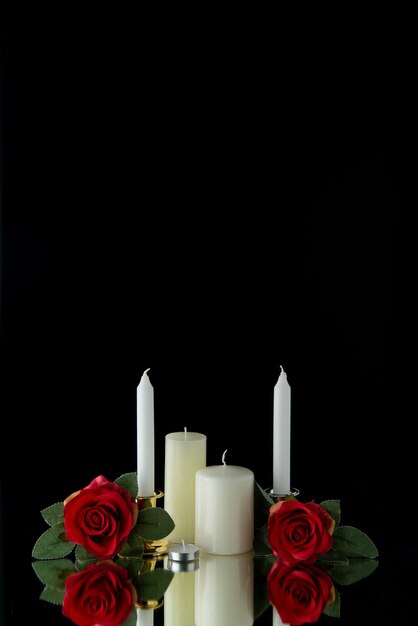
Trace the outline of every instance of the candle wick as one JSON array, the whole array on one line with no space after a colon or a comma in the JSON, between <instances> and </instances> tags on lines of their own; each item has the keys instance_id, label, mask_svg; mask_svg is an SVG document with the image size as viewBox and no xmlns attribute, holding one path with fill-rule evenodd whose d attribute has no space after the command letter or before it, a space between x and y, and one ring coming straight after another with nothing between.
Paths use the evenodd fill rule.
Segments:
<instances>
[{"instance_id":1,"label":"candle wick","mask_svg":"<svg viewBox=\"0 0 418 626\"><path fill-rule=\"evenodd\" d=\"M152 368L147 368L144 372L144 374L147 374L150 370Z\"/></svg>"},{"instance_id":2,"label":"candle wick","mask_svg":"<svg viewBox=\"0 0 418 626\"><path fill-rule=\"evenodd\" d=\"M184 427L185 438L187 438L187 433L188 435L187 431L187 427Z\"/></svg>"},{"instance_id":3,"label":"candle wick","mask_svg":"<svg viewBox=\"0 0 418 626\"><path fill-rule=\"evenodd\" d=\"M185 550L185 542L183 538L182 541L183 550Z\"/></svg>"},{"instance_id":4,"label":"candle wick","mask_svg":"<svg viewBox=\"0 0 418 626\"><path fill-rule=\"evenodd\" d=\"M281 373L284 373L284 370L282 365L280 365L281 371Z\"/></svg>"},{"instance_id":5,"label":"candle wick","mask_svg":"<svg viewBox=\"0 0 418 626\"><path fill-rule=\"evenodd\" d=\"M225 458L225 457L227 450L225 450L222 456L222 462L225 466L226 465Z\"/></svg>"}]
</instances>

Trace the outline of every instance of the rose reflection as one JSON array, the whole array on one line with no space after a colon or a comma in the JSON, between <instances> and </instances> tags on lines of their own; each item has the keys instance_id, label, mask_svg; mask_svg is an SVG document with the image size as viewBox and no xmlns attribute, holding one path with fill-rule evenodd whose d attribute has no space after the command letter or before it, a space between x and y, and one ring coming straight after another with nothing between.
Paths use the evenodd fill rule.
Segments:
<instances>
[{"instance_id":1,"label":"rose reflection","mask_svg":"<svg viewBox=\"0 0 418 626\"><path fill-rule=\"evenodd\" d=\"M40 596L41 600L60 606L62 614L78 626L151 626L154 612L163 605L163 598L174 577L174 573L165 568L162 559L140 559L119 557L117 561L105 560L97 562L63 559L51 559L33 562L32 566L37 576L45 586Z\"/></svg>"},{"instance_id":2,"label":"rose reflection","mask_svg":"<svg viewBox=\"0 0 418 626\"><path fill-rule=\"evenodd\" d=\"M99 563L90 565L83 570L69 576L65 584L65 593L62 610L64 615L70 619L78 626L92 626L98 624L109 626L119 626L128 619L133 609L137 596L135 588L129 579L129 574L126 568L117 566L111 561L103 561Z\"/></svg>"},{"instance_id":3,"label":"rose reflection","mask_svg":"<svg viewBox=\"0 0 418 626\"><path fill-rule=\"evenodd\" d=\"M291 565L287 565L278 560L273 565L267 577L268 599L280 616L282 622L295 626L318 621L324 609L335 601L335 589L332 579L326 571L317 565L302 563Z\"/></svg>"}]
</instances>

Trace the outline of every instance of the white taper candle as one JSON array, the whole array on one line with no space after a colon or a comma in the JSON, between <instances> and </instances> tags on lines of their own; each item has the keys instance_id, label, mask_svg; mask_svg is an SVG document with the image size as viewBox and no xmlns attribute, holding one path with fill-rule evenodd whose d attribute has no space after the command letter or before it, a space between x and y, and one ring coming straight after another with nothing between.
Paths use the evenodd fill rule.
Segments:
<instances>
[{"instance_id":1,"label":"white taper candle","mask_svg":"<svg viewBox=\"0 0 418 626\"><path fill-rule=\"evenodd\" d=\"M290 492L290 445L291 425L290 414L291 392L287 379L287 376L281 365L281 371L274 389L274 413L273 436L273 490L275 494L286 494Z\"/></svg>"},{"instance_id":2,"label":"white taper candle","mask_svg":"<svg viewBox=\"0 0 418 626\"><path fill-rule=\"evenodd\" d=\"M137 467L138 489L138 495L145 496L150 496L154 495L154 473L155 469L154 462L154 392L147 373L149 369L144 371L137 389Z\"/></svg>"}]
</instances>

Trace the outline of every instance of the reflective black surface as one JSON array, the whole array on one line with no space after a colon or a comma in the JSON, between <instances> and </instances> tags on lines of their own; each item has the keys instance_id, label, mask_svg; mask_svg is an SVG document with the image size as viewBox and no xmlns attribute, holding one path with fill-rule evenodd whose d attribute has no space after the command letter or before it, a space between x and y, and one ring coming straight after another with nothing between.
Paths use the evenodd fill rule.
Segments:
<instances>
[{"instance_id":1,"label":"reflective black surface","mask_svg":"<svg viewBox=\"0 0 418 626\"><path fill-rule=\"evenodd\" d=\"M340 624L409 624L416 614L416 596L411 589L418 554L409 505L413 443L409 424L414 409L404 407L408 382L403 350L410 343L406 298L400 287L395 240L409 228L400 218L399 206L411 171L406 158L405 107L389 106L387 93L399 93L399 66L383 46L378 60L366 46L357 60L351 54L353 43L323 57L315 46L288 65L263 59L252 69L245 56L227 70L221 58L205 55L201 64L191 51L174 62L174 51L158 56L154 46L138 52L139 33L125 19L104 29L78 18L59 20L52 29L40 14L3 21L2 96L3 158L1 348L1 495L5 624L66 623L59 610L37 600L42 587L31 569L31 548L45 526L39 511L103 474L110 479L136 468L135 394L140 375L148 366L155 393L156 445L156 488L164 489L164 436L185 426L208 436L208 464L218 464L226 447L230 463L251 468L261 486L272 486L272 390L282 363L292 389L292 482L306 499L341 498L344 522L364 530L377 543L381 559L375 574L344 591ZM256 624L271 624L271 608ZM283 83L280 98L273 98L271 88ZM156 611L156 623L162 623L163 611Z\"/></svg>"}]
</instances>

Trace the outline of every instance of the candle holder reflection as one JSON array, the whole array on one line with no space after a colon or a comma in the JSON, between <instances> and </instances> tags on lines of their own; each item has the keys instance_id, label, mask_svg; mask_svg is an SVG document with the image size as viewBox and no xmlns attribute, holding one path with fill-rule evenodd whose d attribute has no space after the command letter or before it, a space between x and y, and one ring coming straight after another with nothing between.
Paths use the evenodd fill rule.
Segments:
<instances>
[{"instance_id":1,"label":"candle holder reflection","mask_svg":"<svg viewBox=\"0 0 418 626\"><path fill-rule=\"evenodd\" d=\"M145 610L149 610L151 609L153 610L159 608L163 605L163 599L138 599L135 605L137 609Z\"/></svg>"},{"instance_id":2,"label":"candle holder reflection","mask_svg":"<svg viewBox=\"0 0 418 626\"><path fill-rule=\"evenodd\" d=\"M137 574L134 578L139 581L144 580L144 575L148 575L150 573L155 571L164 573L163 569L165 569L163 560L159 558L149 558L137 561L141 563L139 572ZM164 593L161 597L155 598L144 598L140 596L140 593L142 588L139 583L138 588L139 594L136 601L135 606L136 609L145 610L154 610L163 606L164 600ZM159 583L154 581L152 585L148 586L145 582L145 589L155 589L159 587ZM132 573L134 565L132 563L130 572ZM172 580L168 583L168 588L171 584Z\"/></svg>"},{"instance_id":3,"label":"candle holder reflection","mask_svg":"<svg viewBox=\"0 0 418 626\"><path fill-rule=\"evenodd\" d=\"M148 541L146 540L143 541L144 549L143 557L147 559L157 558L158 559L163 558L167 555L168 548L171 542L168 539L165 538L161 539ZM163 491L157 491L151 496L147 496L137 495L136 502L138 503L139 513L143 510L157 507L157 501L165 496Z\"/></svg>"}]
</instances>

